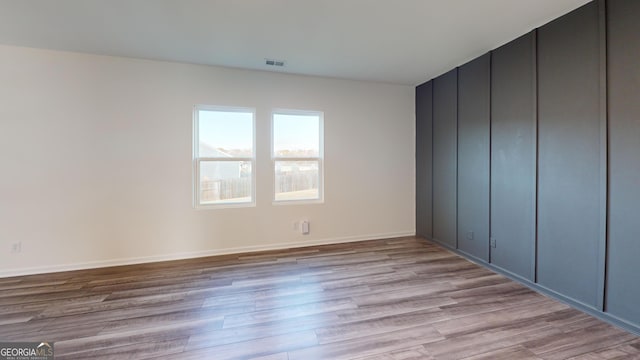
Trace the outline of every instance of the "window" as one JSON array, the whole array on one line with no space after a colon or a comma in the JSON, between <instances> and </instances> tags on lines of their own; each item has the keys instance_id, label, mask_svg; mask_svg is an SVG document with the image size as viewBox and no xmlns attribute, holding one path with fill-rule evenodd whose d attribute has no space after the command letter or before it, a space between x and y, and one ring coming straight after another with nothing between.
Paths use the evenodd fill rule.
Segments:
<instances>
[{"instance_id":1,"label":"window","mask_svg":"<svg viewBox=\"0 0 640 360\"><path fill-rule=\"evenodd\" d=\"M255 113L254 109L204 106L195 106L194 113L194 144L193 148L194 184L194 202L196 207L213 207L250 206L255 203L255 175L253 171L255 159Z\"/></svg>"},{"instance_id":2,"label":"window","mask_svg":"<svg viewBox=\"0 0 640 360\"><path fill-rule=\"evenodd\" d=\"M323 116L322 112L298 111L275 111L272 117L272 156L275 180L275 189L274 202L301 201L323 201Z\"/></svg>"}]
</instances>

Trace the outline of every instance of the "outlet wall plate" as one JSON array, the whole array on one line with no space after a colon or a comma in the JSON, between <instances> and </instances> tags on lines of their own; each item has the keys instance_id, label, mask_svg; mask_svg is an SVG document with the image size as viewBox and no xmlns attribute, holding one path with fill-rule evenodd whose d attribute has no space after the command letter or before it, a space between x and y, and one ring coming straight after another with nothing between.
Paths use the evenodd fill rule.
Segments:
<instances>
[{"instance_id":1,"label":"outlet wall plate","mask_svg":"<svg viewBox=\"0 0 640 360\"><path fill-rule=\"evenodd\" d=\"M11 243L11 253L20 253L21 251L22 244L21 242Z\"/></svg>"},{"instance_id":2,"label":"outlet wall plate","mask_svg":"<svg viewBox=\"0 0 640 360\"><path fill-rule=\"evenodd\" d=\"M301 222L301 232L304 236L305 235L309 234L310 230L310 225L309 221L305 220Z\"/></svg>"}]
</instances>

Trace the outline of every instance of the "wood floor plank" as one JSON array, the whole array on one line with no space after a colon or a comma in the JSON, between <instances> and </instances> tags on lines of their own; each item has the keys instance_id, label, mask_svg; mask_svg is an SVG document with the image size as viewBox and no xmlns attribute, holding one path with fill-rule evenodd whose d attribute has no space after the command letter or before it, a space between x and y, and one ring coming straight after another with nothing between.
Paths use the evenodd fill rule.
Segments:
<instances>
[{"instance_id":1,"label":"wood floor plank","mask_svg":"<svg viewBox=\"0 0 640 360\"><path fill-rule=\"evenodd\" d=\"M561 331L554 328L548 325L527 322L527 323L500 329L496 329L447 338L444 340L425 345L426 350L438 360L457 360L479 355L519 345L523 342L534 340L538 340L547 336L552 336L556 334L561 334Z\"/></svg>"},{"instance_id":2,"label":"wood floor plank","mask_svg":"<svg viewBox=\"0 0 640 360\"><path fill-rule=\"evenodd\" d=\"M194 310L186 310L167 313L121 319L107 322L100 332L100 334L118 333L133 328L143 331L153 328L164 327L182 323L188 323L192 324L198 322L205 324L208 330L218 329L222 328L225 314L229 313L230 309L208 308ZM232 313L236 312L241 313L245 310L241 307L239 308L233 308Z\"/></svg>"},{"instance_id":3,"label":"wood floor plank","mask_svg":"<svg viewBox=\"0 0 640 360\"><path fill-rule=\"evenodd\" d=\"M80 359L103 360L130 360L147 359L163 355L170 355L175 356L182 352L189 338L185 337L184 338L161 340L153 342L145 342L122 346L117 346L100 349L93 349L75 352L60 356L56 355L56 360L71 360Z\"/></svg>"},{"instance_id":4,"label":"wood floor plank","mask_svg":"<svg viewBox=\"0 0 640 360\"><path fill-rule=\"evenodd\" d=\"M255 357L250 358L253 360L288 360L288 355L285 351L281 353L263 356Z\"/></svg>"},{"instance_id":5,"label":"wood floor plank","mask_svg":"<svg viewBox=\"0 0 640 360\"><path fill-rule=\"evenodd\" d=\"M523 344L531 351L542 356L546 359L566 359L595 351L598 349L612 347L635 338L632 334L612 334L609 330L609 326L603 323L599 323L589 327L567 332L560 336L557 336L552 339L548 337L544 338L549 342L543 344L544 339L537 342L530 342Z\"/></svg>"},{"instance_id":6,"label":"wood floor plank","mask_svg":"<svg viewBox=\"0 0 640 360\"><path fill-rule=\"evenodd\" d=\"M463 334L470 334L511 325L524 321L532 320L537 317L559 311L567 309L567 305L556 302L549 302L542 300L537 302L490 311L471 314L466 316L456 317L434 324L434 327L443 334L449 336L457 336Z\"/></svg>"},{"instance_id":7,"label":"wood floor plank","mask_svg":"<svg viewBox=\"0 0 640 360\"><path fill-rule=\"evenodd\" d=\"M33 319L25 323L10 324L0 325L0 339L6 341L17 341L21 339L30 339L29 334L37 334L33 336L36 338L40 336L41 329L51 322L53 319L49 319L33 320Z\"/></svg>"},{"instance_id":8,"label":"wood floor plank","mask_svg":"<svg viewBox=\"0 0 640 360\"><path fill-rule=\"evenodd\" d=\"M54 341L58 342L81 339L96 336L100 333L105 326L105 322L95 322L63 323L61 324L51 320L44 325L32 330L24 330L24 332L18 333L13 333L2 338L13 341Z\"/></svg>"},{"instance_id":9,"label":"wood floor plank","mask_svg":"<svg viewBox=\"0 0 640 360\"><path fill-rule=\"evenodd\" d=\"M341 322L323 327L319 327L315 330L320 344L326 344L343 340L359 338L360 337L377 335L384 336L390 332L417 327L420 325L429 324L442 320L442 313L435 307L430 309L404 313L381 317L375 317L364 320L345 322Z\"/></svg>"},{"instance_id":10,"label":"wood floor plank","mask_svg":"<svg viewBox=\"0 0 640 360\"><path fill-rule=\"evenodd\" d=\"M542 360L542 358L537 356L532 352L522 346L518 345L517 346L509 347L493 351L488 352L486 353L465 358L462 360L512 360L516 359L521 360Z\"/></svg>"},{"instance_id":11,"label":"wood floor plank","mask_svg":"<svg viewBox=\"0 0 640 360\"><path fill-rule=\"evenodd\" d=\"M426 351L423 346L410 347L410 348L392 351L386 353L380 354L370 355L372 356L359 357L354 360L434 360L436 359Z\"/></svg>"},{"instance_id":12,"label":"wood floor plank","mask_svg":"<svg viewBox=\"0 0 640 360\"><path fill-rule=\"evenodd\" d=\"M353 358L356 353L361 356L372 355L377 355L399 350L411 346L415 346L443 339L443 336L430 326L422 326L409 328L385 333L385 336L370 335L342 341L332 342L293 351L289 351L289 360L296 360L323 359L332 359L336 360Z\"/></svg>"},{"instance_id":13,"label":"wood floor plank","mask_svg":"<svg viewBox=\"0 0 640 360\"><path fill-rule=\"evenodd\" d=\"M355 295L367 294L372 292L368 286L364 285L360 285L351 287L326 290L323 288L308 291L292 293L282 292L283 294L273 293L255 300L255 304L256 310L265 310L286 307L296 305L301 305L325 300L323 301L348 298Z\"/></svg>"},{"instance_id":14,"label":"wood floor plank","mask_svg":"<svg viewBox=\"0 0 640 360\"><path fill-rule=\"evenodd\" d=\"M288 319L310 315L336 311L337 310L354 309L358 306L350 299L337 299L297 305L281 308L256 311L243 314L238 314L225 316L224 323L225 328L251 325L276 321L282 319Z\"/></svg>"},{"instance_id":15,"label":"wood floor plank","mask_svg":"<svg viewBox=\"0 0 640 360\"><path fill-rule=\"evenodd\" d=\"M36 312L13 312L15 313L6 314L0 317L0 326L4 325L13 324L21 324L25 323L34 318L38 313Z\"/></svg>"},{"instance_id":16,"label":"wood floor plank","mask_svg":"<svg viewBox=\"0 0 640 360\"><path fill-rule=\"evenodd\" d=\"M398 238L258 252L0 279L0 341L55 341L56 359L256 359L269 360L318 359L394 360L565 359L640 359L640 338L538 293L420 238Z\"/></svg>"},{"instance_id":17,"label":"wood floor plank","mask_svg":"<svg viewBox=\"0 0 640 360\"><path fill-rule=\"evenodd\" d=\"M247 341L212 347L205 347L194 350L188 344L186 350L180 354L180 359L192 359L196 360L205 359L214 359L219 360L262 357L279 353L286 352L290 354L298 349L311 347L317 344L316 334L312 331L302 331L294 333L289 333L282 335L275 335ZM166 359L176 359L170 357Z\"/></svg>"}]
</instances>

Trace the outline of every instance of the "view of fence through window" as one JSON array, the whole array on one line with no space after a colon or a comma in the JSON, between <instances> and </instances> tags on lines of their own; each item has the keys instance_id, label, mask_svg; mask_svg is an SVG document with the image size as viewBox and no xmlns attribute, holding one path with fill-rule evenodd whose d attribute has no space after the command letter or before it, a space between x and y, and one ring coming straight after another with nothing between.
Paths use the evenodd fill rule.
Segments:
<instances>
[{"instance_id":1,"label":"view of fence through window","mask_svg":"<svg viewBox=\"0 0 640 360\"><path fill-rule=\"evenodd\" d=\"M273 116L272 131L273 139L272 139L275 181L274 201L311 200L321 199L322 179L322 166L321 162L322 150L322 114L315 112L275 112Z\"/></svg>"},{"instance_id":2,"label":"view of fence through window","mask_svg":"<svg viewBox=\"0 0 640 360\"><path fill-rule=\"evenodd\" d=\"M200 197L201 203L205 204L212 203L237 203L250 202L252 189L251 166L251 162L222 162L209 161L205 162L201 162Z\"/></svg>"},{"instance_id":3,"label":"view of fence through window","mask_svg":"<svg viewBox=\"0 0 640 360\"><path fill-rule=\"evenodd\" d=\"M253 203L253 195L254 123L254 112L250 109L222 109L202 107L197 110L197 138L198 142L197 153L198 205L204 205Z\"/></svg>"}]
</instances>

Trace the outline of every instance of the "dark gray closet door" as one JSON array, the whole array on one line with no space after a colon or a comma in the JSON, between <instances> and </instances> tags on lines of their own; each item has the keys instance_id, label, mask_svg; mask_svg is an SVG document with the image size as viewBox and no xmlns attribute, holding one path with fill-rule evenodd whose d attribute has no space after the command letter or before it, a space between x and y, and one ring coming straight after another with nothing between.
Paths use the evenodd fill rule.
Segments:
<instances>
[{"instance_id":1,"label":"dark gray closet door","mask_svg":"<svg viewBox=\"0 0 640 360\"><path fill-rule=\"evenodd\" d=\"M600 265L602 246L602 217L606 208L600 196L604 186L600 172L606 170L606 164L601 164L601 105L599 9L597 2L592 2L540 28L538 32L538 71L539 109L538 148L539 160L538 177L538 259L537 268L538 282L548 288L591 306L598 307L602 303L601 282L603 271Z\"/></svg>"},{"instance_id":2,"label":"dark gray closet door","mask_svg":"<svg viewBox=\"0 0 640 360\"><path fill-rule=\"evenodd\" d=\"M433 239L441 243L454 248L456 247L456 201L457 161L457 68L433 80L433 210Z\"/></svg>"},{"instance_id":3,"label":"dark gray closet door","mask_svg":"<svg viewBox=\"0 0 640 360\"><path fill-rule=\"evenodd\" d=\"M610 197L609 234L607 288L607 312L640 326L640 238L637 233L640 221L640 56L640 0L618 0L609 2L608 23L609 29L609 79Z\"/></svg>"},{"instance_id":4,"label":"dark gray closet door","mask_svg":"<svg viewBox=\"0 0 640 360\"><path fill-rule=\"evenodd\" d=\"M491 90L491 236L495 241L495 247L491 249L491 263L506 270L534 282L535 260L536 150L536 120L535 33L530 33L492 52Z\"/></svg>"},{"instance_id":5,"label":"dark gray closet door","mask_svg":"<svg viewBox=\"0 0 640 360\"><path fill-rule=\"evenodd\" d=\"M432 239L432 105L433 85L432 80L417 87L416 88L416 153L416 233L429 239Z\"/></svg>"},{"instance_id":6,"label":"dark gray closet door","mask_svg":"<svg viewBox=\"0 0 640 360\"><path fill-rule=\"evenodd\" d=\"M458 181L457 194L458 202L457 206L458 214L458 248L468 254L485 261L489 260L489 195L490 97L490 54L486 54L460 67L458 73Z\"/></svg>"}]
</instances>

